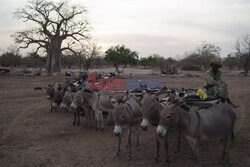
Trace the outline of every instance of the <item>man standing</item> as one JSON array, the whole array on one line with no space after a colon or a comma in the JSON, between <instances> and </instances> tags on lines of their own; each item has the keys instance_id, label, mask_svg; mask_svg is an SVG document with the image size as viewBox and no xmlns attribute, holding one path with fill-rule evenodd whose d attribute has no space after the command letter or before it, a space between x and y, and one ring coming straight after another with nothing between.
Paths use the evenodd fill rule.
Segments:
<instances>
[{"instance_id":1,"label":"man standing","mask_svg":"<svg viewBox=\"0 0 250 167\"><path fill-rule=\"evenodd\" d=\"M206 76L206 88L208 93L212 93L213 95L221 98L223 102L227 102L227 103L232 105L235 108L239 106L233 104L230 99L228 95L227 86L222 80L222 72L218 69L222 67L222 65L219 61L215 60L213 60L210 62L210 66L211 68L207 71Z\"/></svg>"}]
</instances>

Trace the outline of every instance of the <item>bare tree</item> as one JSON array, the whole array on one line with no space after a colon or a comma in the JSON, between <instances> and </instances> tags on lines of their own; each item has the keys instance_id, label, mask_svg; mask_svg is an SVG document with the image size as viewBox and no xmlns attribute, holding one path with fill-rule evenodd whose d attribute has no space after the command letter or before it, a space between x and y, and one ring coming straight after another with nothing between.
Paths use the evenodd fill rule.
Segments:
<instances>
[{"instance_id":1,"label":"bare tree","mask_svg":"<svg viewBox=\"0 0 250 167\"><path fill-rule=\"evenodd\" d=\"M68 51L64 52L61 58L61 63L63 67L66 67L70 69L74 66L75 66L79 65L79 61L78 57L76 57L75 53L69 52L71 51Z\"/></svg>"},{"instance_id":2,"label":"bare tree","mask_svg":"<svg viewBox=\"0 0 250 167\"><path fill-rule=\"evenodd\" d=\"M68 50L74 52L73 47L89 38L88 31L90 30L88 21L85 17L87 11L84 7L80 6L70 6L66 1L62 1L57 3L52 1L40 0L30 0L24 8L19 9L14 13L17 18L25 22L29 22L33 23L34 27L33 28L18 32L12 35L14 38L16 43L21 44L20 48L27 48L34 43L37 47L36 52L41 49L45 49L47 54L46 69L49 72L60 72L61 70L60 58L63 51Z\"/></svg>"},{"instance_id":3,"label":"bare tree","mask_svg":"<svg viewBox=\"0 0 250 167\"><path fill-rule=\"evenodd\" d=\"M103 56L101 55L99 56L96 57L96 59L95 57L91 66L95 68L100 68L108 64L106 63Z\"/></svg>"},{"instance_id":4,"label":"bare tree","mask_svg":"<svg viewBox=\"0 0 250 167\"><path fill-rule=\"evenodd\" d=\"M80 70L81 72L83 63L84 55L85 54L83 54L85 50L79 49L78 48L75 52L74 56L77 58L78 62L79 63L77 63Z\"/></svg>"},{"instance_id":5,"label":"bare tree","mask_svg":"<svg viewBox=\"0 0 250 167\"><path fill-rule=\"evenodd\" d=\"M183 59L179 60L178 65L182 70L187 71L200 71L202 67L203 66L205 66L202 63L202 59L200 55L198 53L194 52L187 52L186 51L185 56Z\"/></svg>"},{"instance_id":6,"label":"bare tree","mask_svg":"<svg viewBox=\"0 0 250 167\"><path fill-rule=\"evenodd\" d=\"M153 64L151 65L154 67L160 68L161 70L167 67L167 65L165 61L164 57L160 56L162 55L156 54L152 54L151 56L155 59Z\"/></svg>"},{"instance_id":7,"label":"bare tree","mask_svg":"<svg viewBox=\"0 0 250 167\"><path fill-rule=\"evenodd\" d=\"M82 69L82 65L83 65L85 70L88 70L91 64L94 60L100 53L100 49L102 48L96 45L98 44L94 43L88 43L88 45L83 45L82 43L81 48L78 48L76 52L76 57L78 58L79 62L79 66L80 70Z\"/></svg>"},{"instance_id":8,"label":"bare tree","mask_svg":"<svg viewBox=\"0 0 250 167\"><path fill-rule=\"evenodd\" d=\"M90 45L86 47L86 50L84 58L84 66L85 70L88 70L91 64L94 60L100 53L100 51L101 47L98 47L96 43L91 43L93 44L88 44Z\"/></svg>"},{"instance_id":9,"label":"bare tree","mask_svg":"<svg viewBox=\"0 0 250 167\"><path fill-rule=\"evenodd\" d=\"M235 50L235 55L245 71L244 74L247 75L249 70L250 62L250 35L248 34L244 36L243 36L236 41Z\"/></svg>"},{"instance_id":10,"label":"bare tree","mask_svg":"<svg viewBox=\"0 0 250 167\"><path fill-rule=\"evenodd\" d=\"M238 61L236 57L235 56L231 56L231 54L228 54L227 57L223 58L223 64L227 67L228 67L230 71L235 67L238 66Z\"/></svg>"},{"instance_id":11,"label":"bare tree","mask_svg":"<svg viewBox=\"0 0 250 167\"><path fill-rule=\"evenodd\" d=\"M206 43L204 41L201 46L197 48L197 53L199 56L199 58L201 62L200 62L204 67L207 70L209 68L209 64L211 60L216 59L220 59L220 54L221 48L215 45Z\"/></svg>"}]
</instances>

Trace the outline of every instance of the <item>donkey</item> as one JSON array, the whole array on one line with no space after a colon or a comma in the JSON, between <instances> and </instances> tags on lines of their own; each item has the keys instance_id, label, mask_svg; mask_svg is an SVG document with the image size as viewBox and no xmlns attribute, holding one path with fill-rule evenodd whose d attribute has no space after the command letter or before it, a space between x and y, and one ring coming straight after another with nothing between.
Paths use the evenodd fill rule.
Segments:
<instances>
[{"instance_id":1,"label":"donkey","mask_svg":"<svg viewBox=\"0 0 250 167\"><path fill-rule=\"evenodd\" d=\"M76 123L79 127L80 123L80 113L83 109L84 110L86 117L87 121L87 125L92 126L93 114L92 104L95 99L96 99L96 94L93 92L86 89L82 89L78 91L77 91L74 96L73 100L71 104L71 108L74 112L74 118L73 125L76 125Z\"/></svg>"},{"instance_id":2,"label":"donkey","mask_svg":"<svg viewBox=\"0 0 250 167\"><path fill-rule=\"evenodd\" d=\"M147 93L145 90L141 92L143 96L141 100L142 112L142 118L141 127L143 131L146 131L148 128L150 124L156 127L159 124L160 120L160 113L163 108L164 108L164 104L159 102L158 97L156 94L153 94ZM159 154L160 142L159 138L156 134L156 157L154 158L156 162L157 162L159 158ZM164 143L166 155L165 160L166 164L168 161L168 138L166 135L165 138Z\"/></svg>"},{"instance_id":3,"label":"donkey","mask_svg":"<svg viewBox=\"0 0 250 167\"><path fill-rule=\"evenodd\" d=\"M115 93L115 92L109 90L91 91L87 89L82 89L76 93L73 100L71 104L71 108L72 108L75 114L75 120L72 124L76 124L76 117L78 126L80 123L80 114L79 109L84 109L85 112L87 116L87 118L91 118L89 120L93 119L93 114L95 114L97 121L97 128L95 129L103 131L104 129L104 123L102 113L103 115L104 111L110 113L110 116L114 108L110 100L111 97L118 100L122 99L125 94L124 92L119 93Z\"/></svg>"},{"instance_id":4,"label":"donkey","mask_svg":"<svg viewBox=\"0 0 250 167\"><path fill-rule=\"evenodd\" d=\"M115 124L114 133L118 138L118 148L116 154L115 152L115 156L119 156L120 151L121 139L123 132L123 128L128 128L128 141L127 145L128 153L128 159L131 160L131 130L132 126L136 126L137 143L137 147L139 145L139 141L138 128L136 125L141 121L142 114L141 109L140 103L136 96L132 95L126 95L128 96L122 100L124 101L117 101L113 98L110 99L112 103L114 106L114 110L112 114L114 121Z\"/></svg>"},{"instance_id":5,"label":"donkey","mask_svg":"<svg viewBox=\"0 0 250 167\"><path fill-rule=\"evenodd\" d=\"M59 83L55 83L53 87L54 93L53 95L52 106L55 110L59 107L63 100L64 95L66 91L66 88L64 87Z\"/></svg>"},{"instance_id":6,"label":"donkey","mask_svg":"<svg viewBox=\"0 0 250 167\"><path fill-rule=\"evenodd\" d=\"M46 92L47 96L47 100L50 100L51 113L53 111L52 104L53 99L54 95L55 91L54 93L54 88L53 88L55 83L51 84L53 85L49 84L48 87L45 87Z\"/></svg>"},{"instance_id":7,"label":"donkey","mask_svg":"<svg viewBox=\"0 0 250 167\"><path fill-rule=\"evenodd\" d=\"M120 101L125 97L127 96L126 92L116 92L109 90L99 90L101 91L94 93L96 94L95 98L92 103L92 108L95 112L96 117L97 121L97 129L101 130L102 131L104 130L104 126L103 115L104 112L108 113L110 116L110 121L112 118L111 116L114 109L114 106L110 100L112 98L116 100L116 101Z\"/></svg>"},{"instance_id":8,"label":"donkey","mask_svg":"<svg viewBox=\"0 0 250 167\"><path fill-rule=\"evenodd\" d=\"M51 112L52 112L54 108L56 110L58 106L59 106L63 99L64 94L66 90L66 88L65 88L59 83L54 83L51 85L47 85L49 86L45 88L46 90L47 96L47 100L50 100L51 104Z\"/></svg>"},{"instance_id":9,"label":"donkey","mask_svg":"<svg viewBox=\"0 0 250 167\"><path fill-rule=\"evenodd\" d=\"M73 87L74 86L69 86L66 91L64 95L62 103L60 104L60 108L64 108L62 109L70 111L71 109L71 107L70 106L73 100L74 96L77 91L77 88Z\"/></svg>"},{"instance_id":10,"label":"donkey","mask_svg":"<svg viewBox=\"0 0 250 167\"><path fill-rule=\"evenodd\" d=\"M144 90L143 92L142 90L142 96L143 96L141 100L142 111L142 115L143 121L142 119L141 126L142 130L146 131L150 124L156 127L157 127L160 121L161 112L165 107L165 103L161 102L158 100L158 96L162 94L162 93L166 93L166 92L162 91L157 92L156 94L152 94L148 93ZM167 98L165 98L166 101L164 102L173 103L174 100L176 96L175 91L171 91L173 90L167 92L167 94ZM168 137L166 134L164 139L165 155L165 163L168 164ZM157 163L159 159L160 140L158 135L156 133L156 151L157 149L155 160ZM181 133L179 132L177 140L178 141L177 146L177 151L179 151L180 143L180 139Z\"/></svg>"},{"instance_id":11,"label":"donkey","mask_svg":"<svg viewBox=\"0 0 250 167\"><path fill-rule=\"evenodd\" d=\"M168 105L161 111L161 119L156 131L159 136L163 136L167 135L167 131L169 126L174 125L178 125L184 134L190 145L192 149L193 157L193 166L196 167L198 166L198 153L200 140L211 139L224 139L224 147L221 158L223 161L225 157L225 167L231 166L229 164L229 152L230 146L234 125L236 119L236 115L233 110L232 106L226 103L216 105L210 108L196 111L187 112L183 109L179 107L185 103L185 99L177 100L176 104Z\"/></svg>"}]
</instances>

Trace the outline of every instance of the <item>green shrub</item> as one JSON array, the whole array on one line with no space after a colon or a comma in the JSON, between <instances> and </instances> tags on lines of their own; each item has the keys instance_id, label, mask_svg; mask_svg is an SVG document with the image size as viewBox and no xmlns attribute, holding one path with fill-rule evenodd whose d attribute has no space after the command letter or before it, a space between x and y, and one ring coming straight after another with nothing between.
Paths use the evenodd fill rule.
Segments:
<instances>
[{"instance_id":1,"label":"green shrub","mask_svg":"<svg viewBox=\"0 0 250 167\"><path fill-rule=\"evenodd\" d=\"M200 66L188 64L184 64L181 68L181 70L186 71L201 71L201 70Z\"/></svg>"}]
</instances>

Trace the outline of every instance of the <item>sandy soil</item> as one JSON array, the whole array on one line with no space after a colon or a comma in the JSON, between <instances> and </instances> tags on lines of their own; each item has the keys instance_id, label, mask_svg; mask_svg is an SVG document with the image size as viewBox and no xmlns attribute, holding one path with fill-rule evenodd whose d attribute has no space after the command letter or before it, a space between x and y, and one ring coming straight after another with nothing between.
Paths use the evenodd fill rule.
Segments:
<instances>
[{"instance_id":1,"label":"sandy soil","mask_svg":"<svg viewBox=\"0 0 250 167\"><path fill-rule=\"evenodd\" d=\"M153 160L155 153L154 129L152 128L147 132L140 131L140 147L135 147L135 136L132 140L132 152L133 160L127 161L127 153L125 147L126 140L124 135L121 154L118 158L113 156L117 145L117 139L113 133L113 126L106 125L104 132L95 131L94 129L87 129L84 125L84 118L82 118L81 127L72 126L73 114L68 112L50 112L49 103L46 99L45 92L32 89L38 86L44 87L53 82L65 80L63 76L59 77L52 76L48 77L29 77L21 75L9 75L0 77L0 167L46 167L97 166L109 166L113 167L120 166L128 167L131 166L144 167L155 166L164 166L164 149L161 147L161 161L155 164ZM249 109L250 95L250 78L236 77L225 77L224 79L228 86L232 100L241 106L237 110L238 118L235 130L235 137L231 149L231 167L246 167L250 165L250 114ZM174 153L175 145L176 133L172 132L169 138L171 167L191 166L191 150L183 136L182 138L181 153ZM222 166L222 164L212 164L218 161L222 148L222 141L205 141L201 143L200 152L200 158L201 166ZM187 88L198 87L204 85L203 78L164 78L165 86L178 88L182 87Z\"/></svg>"}]
</instances>

